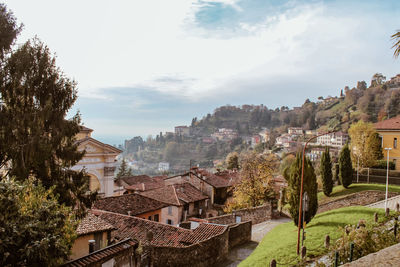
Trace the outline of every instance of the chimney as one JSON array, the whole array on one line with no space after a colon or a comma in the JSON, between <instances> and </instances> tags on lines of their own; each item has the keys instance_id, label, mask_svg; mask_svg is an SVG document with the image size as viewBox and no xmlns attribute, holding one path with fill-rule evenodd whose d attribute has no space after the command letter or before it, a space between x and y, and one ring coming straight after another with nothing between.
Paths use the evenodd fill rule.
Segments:
<instances>
[{"instance_id":1,"label":"chimney","mask_svg":"<svg viewBox=\"0 0 400 267\"><path fill-rule=\"evenodd\" d=\"M94 252L95 250L95 240L89 240L89 254Z\"/></svg>"},{"instance_id":2,"label":"chimney","mask_svg":"<svg viewBox=\"0 0 400 267\"><path fill-rule=\"evenodd\" d=\"M128 216L131 216L131 211L128 211Z\"/></svg>"}]
</instances>

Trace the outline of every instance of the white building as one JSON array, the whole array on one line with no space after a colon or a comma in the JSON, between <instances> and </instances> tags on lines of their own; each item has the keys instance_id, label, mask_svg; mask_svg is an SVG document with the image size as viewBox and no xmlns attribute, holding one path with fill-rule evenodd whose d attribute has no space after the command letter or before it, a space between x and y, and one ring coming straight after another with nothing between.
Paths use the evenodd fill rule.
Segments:
<instances>
[{"instance_id":1,"label":"white building","mask_svg":"<svg viewBox=\"0 0 400 267\"><path fill-rule=\"evenodd\" d=\"M342 147L347 143L348 139L348 134L341 132L336 132L328 134L318 137L317 138L316 144L319 145L323 145L328 146L337 147L341 148Z\"/></svg>"},{"instance_id":2,"label":"white building","mask_svg":"<svg viewBox=\"0 0 400 267\"><path fill-rule=\"evenodd\" d=\"M170 164L167 162L160 162L158 166L158 170L161 172L168 171L170 167Z\"/></svg>"}]
</instances>

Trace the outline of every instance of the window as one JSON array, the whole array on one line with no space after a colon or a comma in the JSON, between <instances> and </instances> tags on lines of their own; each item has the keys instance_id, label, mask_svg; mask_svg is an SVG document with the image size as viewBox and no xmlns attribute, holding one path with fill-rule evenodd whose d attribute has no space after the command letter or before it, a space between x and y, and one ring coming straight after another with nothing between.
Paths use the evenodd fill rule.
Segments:
<instances>
[{"instance_id":1,"label":"window","mask_svg":"<svg viewBox=\"0 0 400 267\"><path fill-rule=\"evenodd\" d=\"M393 162L396 170L396 159L393 159Z\"/></svg>"},{"instance_id":2,"label":"window","mask_svg":"<svg viewBox=\"0 0 400 267\"><path fill-rule=\"evenodd\" d=\"M156 214L154 216L154 221L159 222L159 216L160 215Z\"/></svg>"},{"instance_id":3,"label":"window","mask_svg":"<svg viewBox=\"0 0 400 267\"><path fill-rule=\"evenodd\" d=\"M148 220L152 220L152 216L148 216Z\"/></svg>"},{"instance_id":4,"label":"window","mask_svg":"<svg viewBox=\"0 0 400 267\"><path fill-rule=\"evenodd\" d=\"M397 138L394 138L393 148L397 148Z\"/></svg>"},{"instance_id":5,"label":"window","mask_svg":"<svg viewBox=\"0 0 400 267\"><path fill-rule=\"evenodd\" d=\"M167 219L167 224L172 225L173 223L173 221L169 219Z\"/></svg>"},{"instance_id":6,"label":"window","mask_svg":"<svg viewBox=\"0 0 400 267\"><path fill-rule=\"evenodd\" d=\"M197 202L194 202L194 208L197 209L198 209L200 205L198 204L200 204L199 201L195 201Z\"/></svg>"},{"instance_id":7,"label":"window","mask_svg":"<svg viewBox=\"0 0 400 267\"><path fill-rule=\"evenodd\" d=\"M172 206L169 206L168 209L168 215L172 215Z\"/></svg>"},{"instance_id":8,"label":"window","mask_svg":"<svg viewBox=\"0 0 400 267\"><path fill-rule=\"evenodd\" d=\"M184 210L187 211L189 210L189 204L184 204Z\"/></svg>"}]
</instances>

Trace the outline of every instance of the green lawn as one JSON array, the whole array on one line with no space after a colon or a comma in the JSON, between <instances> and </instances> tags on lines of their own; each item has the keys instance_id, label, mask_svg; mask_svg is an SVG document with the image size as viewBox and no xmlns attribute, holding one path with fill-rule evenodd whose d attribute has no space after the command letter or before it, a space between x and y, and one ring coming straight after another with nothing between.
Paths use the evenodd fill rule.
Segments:
<instances>
[{"instance_id":1,"label":"green lawn","mask_svg":"<svg viewBox=\"0 0 400 267\"><path fill-rule=\"evenodd\" d=\"M381 218L385 212L381 209L374 209L358 206L354 206L337 209L325 212L315 216L306 229L307 235L305 243L308 256L317 256L325 254L327 252L323 245L326 235L329 234L332 240L336 240L340 235L337 227L343 227L348 224L357 224L360 219L364 219L368 222L372 222L374 213L377 211ZM290 266L296 263L297 256L296 252L297 236L297 227L291 222L279 225L267 234L250 256L239 265L240 267L249 266L269 266L270 262L273 258L277 260L278 266Z\"/></svg>"},{"instance_id":2,"label":"green lawn","mask_svg":"<svg viewBox=\"0 0 400 267\"><path fill-rule=\"evenodd\" d=\"M318 203L321 204L343 197L350 194L362 191L370 190L385 191L387 187L383 184L351 184L348 189L346 189L342 186L335 186L330 196L328 197L323 194L323 192L319 192L318 195ZM391 192L395 192L400 193L400 186L393 185L389 185L389 191Z\"/></svg>"}]
</instances>

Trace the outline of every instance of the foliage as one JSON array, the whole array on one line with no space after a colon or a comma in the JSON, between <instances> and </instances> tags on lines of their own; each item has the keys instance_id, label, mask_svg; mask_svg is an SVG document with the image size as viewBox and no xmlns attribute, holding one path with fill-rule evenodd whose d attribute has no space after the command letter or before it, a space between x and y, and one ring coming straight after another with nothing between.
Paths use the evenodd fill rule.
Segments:
<instances>
[{"instance_id":1,"label":"foliage","mask_svg":"<svg viewBox=\"0 0 400 267\"><path fill-rule=\"evenodd\" d=\"M128 176L132 176L132 172L131 168L128 167L125 159L123 158L120 166L119 167L118 172L116 176L116 180L121 178L124 177Z\"/></svg>"},{"instance_id":2,"label":"foliage","mask_svg":"<svg viewBox=\"0 0 400 267\"><path fill-rule=\"evenodd\" d=\"M339 165L340 164L336 163L334 165L334 181L338 183L340 186L339 171Z\"/></svg>"},{"instance_id":3,"label":"foliage","mask_svg":"<svg viewBox=\"0 0 400 267\"><path fill-rule=\"evenodd\" d=\"M297 153L295 160L290 167L286 168L284 172L284 176L288 183L287 191L288 195L287 195L289 206L290 204L289 211L296 226L298 225L299 209L299 204L301 181L302 165L302 161L300 153ZM305 192L307 192L309 201L308 207L308 211L305 212L305 217L304 219L306 223L309 223L316 213L318 208L317 189L317 185L316 176L311 161L305 156L304 169L303 196Z\"/></svg>"},{"instance_id":4,"label":"foliage","mask_svg":"<svg viewBox=\"0 0 400 267\"><path fill-rule=\"evenodd\" d=\"M258 155L254 153L251 153L245 156L241 163L241 169L240 174L241 180L235 187L233 193L233 200L227 204L224 210L227 212L241 208L254 207L261 205L274 197L271 181L272 176L276 168L276 159L272 157L267 157L263 155Z\"/></svg>"},{"instance_id":5,"label":"foliage","mask_svg":"<svg viewBox=\"0 0 400 267\"><path fill-rule=\"evenodd\" d=\"M0 58L4 57L5 53L9 52L17 36L20 32L22 29L22 25L17 25L17 23L16 19L11 11L7 10L6 4L0 3L0 32L1 36L0 41Z\"/></svg>"},{"instance_id":6,"label":"foliage","mask_svg":"<svg viewBox=\"0 0 400 267\"><path fill-rule=\"evenodd\" d=\"M332 173L332 165L330 157L329 148L330 147L326 147L326 148L322 155L321 160L320 168L321 172L321 177L324 195L329 196L332 191L333 186Z\"/></svg>"},{"instance_id":7,"label":"foliage","mask_svg":"<svg viewBox=\"0 0 400 267\"><path fill-rule=\"evenodd\" d=\"M71 208L58 203L54 193L54 187L46 190L37 180L29 179L21 183L14 180L4 179L0 181L0 205L3 209L0 215L0 223L1 227L0 236L0 266L57 266L66 260L72 245L75 238L75 231L76 225Z\"/></svg>"},{"instance_id":8,"label":"foliage","mask_svg":"<svg viewBox=\"0 0 400 267\"><path fill-rule=\"evenodd\" d=\"M353 173L352 164L350 155L350 151L348 145L346 144L342 149L340 153L339 160L339 177L340 181L343 186L343 187L348 188L351 183L352 183Z\"/></svg>"},{"instance_id":9,"label":"foliage","mask_svg":"<svg viewBox=\"0 0 400 267\"><path fill-rule=\"evenodd\" d=\"M389 246L396 244L400 241L400 237L395 237L392 229L388 224L376 225L369 225L363 220L361 220L358 226L354 225L348 225L345 227L340 229L341 236L331 248L331 257L333 257L335 251L339 252L339 257L342 264L348 262L350 255L350 243L354 243L353 254L353 260L355 260L371 253L373 253Z\"/></svg>"},{"instance_id":10,"label":"foliage","mask_svg":"<svg viewBox=\"0 0 400 267\"><path fill-rule=\"evenodd\" d=\"M397 58L400 54L400 31L399 29L396 33L391 36L391 37L395 43L394 44L392 48L394 48L395 49L394 54L395 57Z\"/></svg>"},{"instance_id":11,"label":"foliage","mask_svg":"<svg viewBox=\"0 0 400 267\"><path fill-rule=\"evenodd\" d=\"M387 169L387 160L377 160L375 164L375 165L371 167L373 168L378 169ZM395 170L395 163L393 161L389 161L389 169L391 170Z\"/></svg>"},{"instance_id":12,"label":"foliage","mask_svg":"<svg viewBox=\"0 0 400 267\"><path fill-rule=\"evenodd\" d=\"M12 53L6 60L4 65L0 70L0 89L2 105L0 120L1 133L0 138L0 148L11 165L9 173L21 182L31 177L39 179L46 188L55 185L54 192L59 195L59 201L69 206L78 206L77 212L83 213L84 208L90 206L96 194L88 194L88 176L82 171L77 172L70 169L82 158L84 152L77 151L78 145L75 138L80 129L80 116L78 112L71 120L66 120L65 117L77 98L76 83L67 78L55 64L55 59L51 55L49 49L36 38L27 42Z\"/></svg>"},{"instance_id":13,"label":"foliage","mask_svg":"<svg viewBox=\"0 0 400 267\"><path fill-rule=\"evenodd\" d=\"M367 123L361 120L356 123L352 124L349 130L349 134L351 141L352 160L355 164L359 158L360 166L366 167L370 167L374 165L377 160L383 158L381 144L379 137L372 123Z\"/></svg>"},{"instance_id":14,"label":"foliage","mask_svg":"<svg viewBox=\"0 0 400 267\"><path fill-rule=\"evenodd\" d=\"M331 244L340 237L340 233L337 228L350 224L356 224L360 219L364 219L368 223L372 222L374 218L374 213L377 212L380 217L384 215L383 209L375 209L359 206L357 207L347 207L333 210L318 214L306 228L307 236L305 242L309 256L311 254L316 257L326 254L328 251L324 246L325 236L329 233L331 240ZM278 266L296 266L299 258L296 253L297 229L291 221L277 226L267 233L252 254L240 263L239 267L244 267L249 266L253 267L266 266L272 259L276 259Z\"/></svg>"},{"instance_id":15,"label":"foliage","mask_svg":"<svg viewBox=\"0 0 400 267\"><path fill-rule=\"evenodd\" d=\"M237 152L232 152L227 155L226 160L227 169L231 170L235 169L239 169L239 156Z\"/></svg>"}]
</instances>

